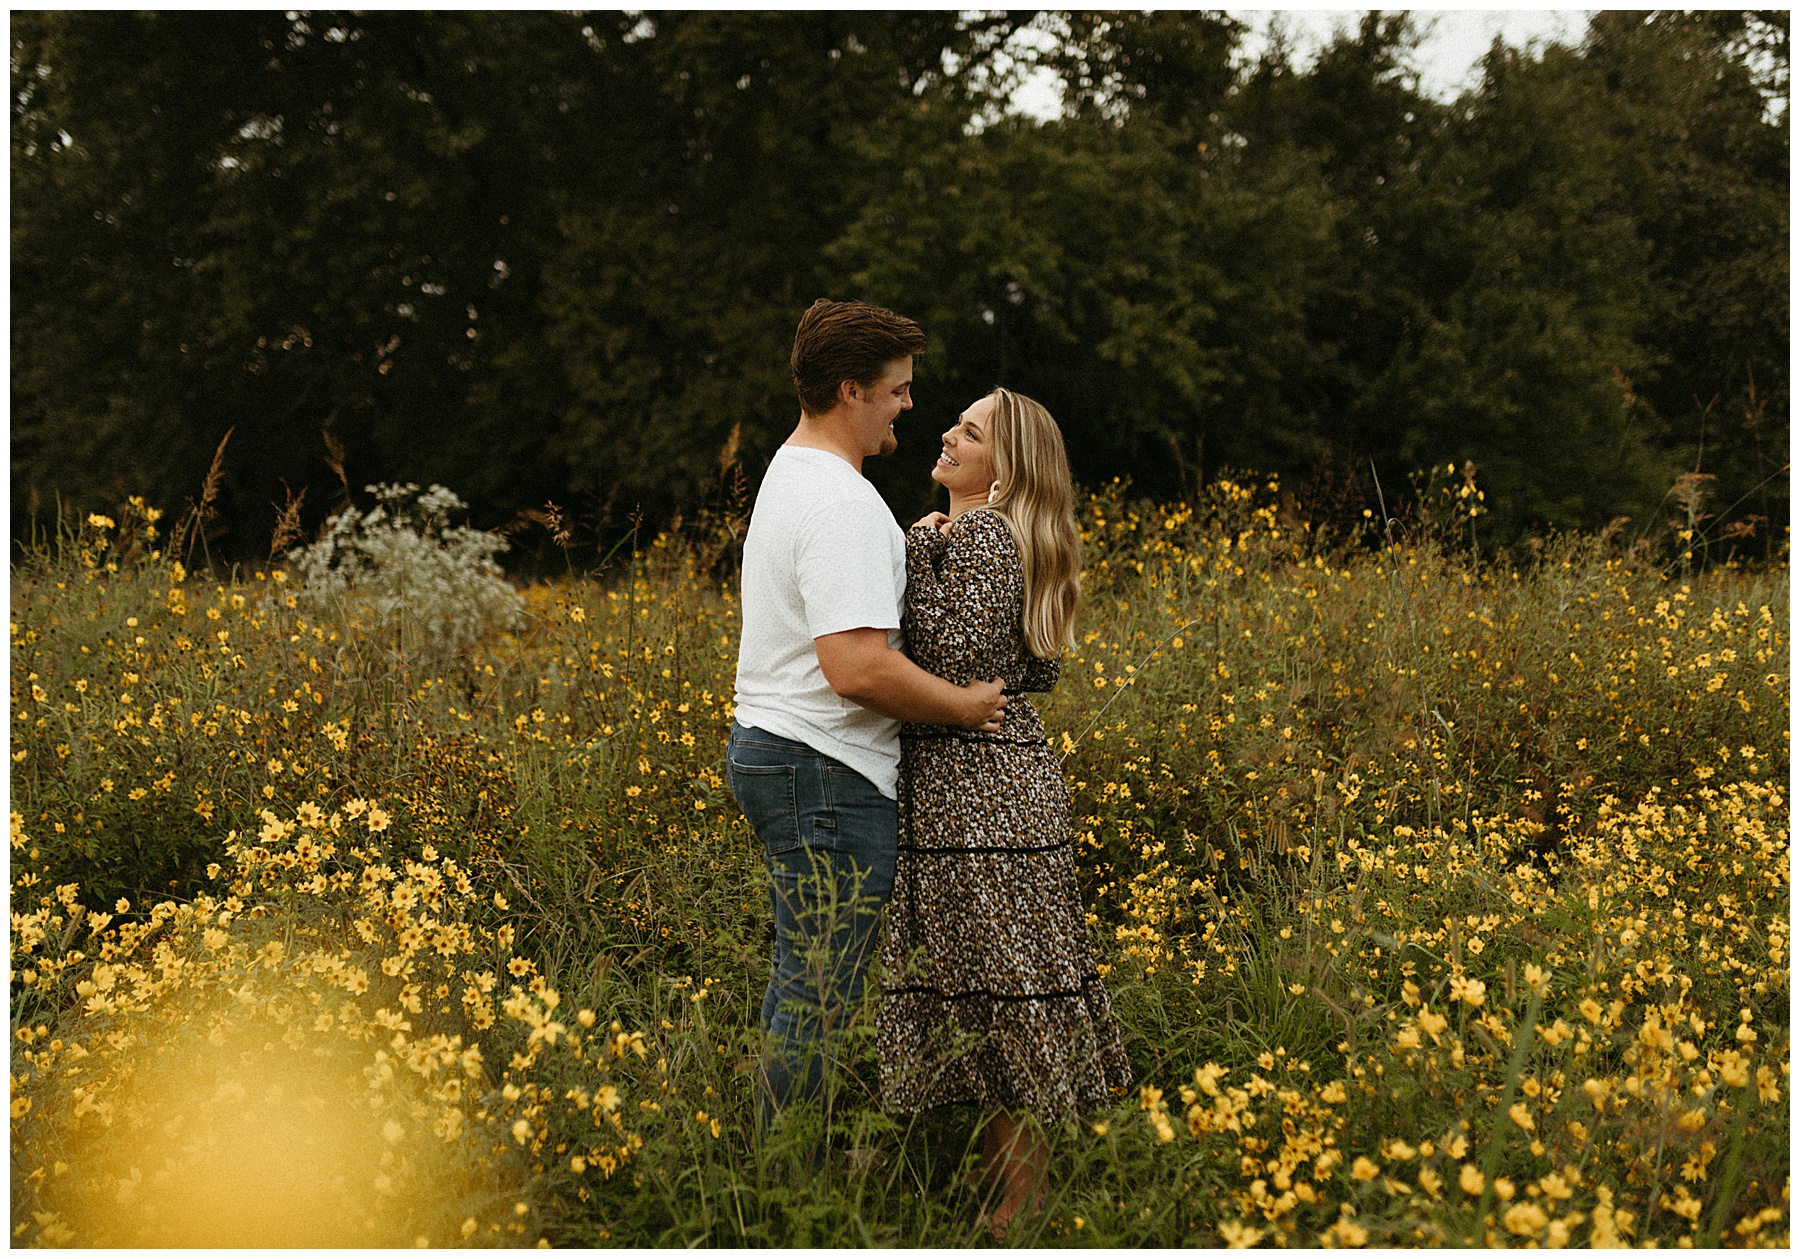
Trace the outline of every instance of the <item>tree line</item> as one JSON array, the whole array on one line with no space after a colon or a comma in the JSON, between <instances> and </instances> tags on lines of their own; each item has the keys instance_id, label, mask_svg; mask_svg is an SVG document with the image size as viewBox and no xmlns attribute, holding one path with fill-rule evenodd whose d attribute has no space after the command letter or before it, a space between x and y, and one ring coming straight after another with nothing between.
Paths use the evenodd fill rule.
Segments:
<instances>
[{"instance_id":1,"label":"tree line","mask_svg":"<svg viewBox=\"0 0 1800 1259\"><path fill-rule=\"evenodd\" d=\"M1040 398L1063 423L1078 478L1172 500L1235 468L1278 473L1343 508L1395 497L1415 469L1474 463L1494 540L1630 517L1635 531L1668 515L1675 484L1708 528L1759 554L1786 544L1788 436L1787 12L1596 13L1578 47L1492 48L1477 86L1449 104L1424 96L1409 63L1419 34L1408 15L1371 13L1302 66L1279 43L1247 59L1242 26L1222 13L234 13L18 12L13 18L12 526L141 494L172 510L194 496L222 438L214 553L261 555L290 495L307 530L369 480L443 482L488 526L553 502L589 541L750 490L798 411L785 362L796 319L816 296L860 297L913 315L930 336L898 454L869 471L902 517L926 509L937 435L967 402L997 382ZM1040 122L1008 106L1018 75L1041 65L1065 85L1060 117Z\"/></svg>"}]
</instances>

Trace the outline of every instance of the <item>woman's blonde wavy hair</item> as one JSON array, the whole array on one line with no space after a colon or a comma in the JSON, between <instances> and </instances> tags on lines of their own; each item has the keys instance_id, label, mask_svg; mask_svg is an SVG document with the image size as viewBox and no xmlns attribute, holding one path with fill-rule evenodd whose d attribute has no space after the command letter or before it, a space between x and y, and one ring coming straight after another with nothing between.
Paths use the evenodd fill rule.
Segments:
<instances>
[{"instance_id":1,"label":"woman's blonde wavy hair","mask_svg":"<svg viewBox=\"0 0 1800 1259\"><path fill-rule=\"evenodd\" d=\"M988 505L1007 522L1019 549L1024 575L1024 634L1029 650L1040 659L1054 659L1074 642L1073 628L1080 594L1080 540L1075 518L1072 478L1060 430L1047 409L1033 399L999 386L991 392L996 404L990 422L990 441L997 485Z\"/></svg>"}]
</instances>

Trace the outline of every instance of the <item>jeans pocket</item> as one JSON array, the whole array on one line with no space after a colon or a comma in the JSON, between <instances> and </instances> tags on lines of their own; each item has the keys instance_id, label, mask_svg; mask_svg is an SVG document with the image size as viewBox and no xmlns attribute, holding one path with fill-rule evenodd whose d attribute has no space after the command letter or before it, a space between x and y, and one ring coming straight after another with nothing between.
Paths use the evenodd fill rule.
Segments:
<instances>
[{"instance_id":1,"label":"jeans pocket","mask_svg":"<svg viewBox=\"0 0 1800 1259\"><path fill-rule=\"evenodd\" d=\"M767 855L774 856L798 849L802 844L795 789L796 769L791 765L746 765L728 757L727 763L730 785L736 801L761 842Z\"/></svg>"},{"instance_id":2,"label":"jeans pocket","mask_svg":"<svg viewBox=\"0 0 1800 1259\"><path fill-rule=\"evenodd\" d=\"M822 775L826 816L815 820L813 843L829 849L839 861L855 865L863 881L862 893L874 896L884 904L891 892L896 858L897 802L887 798L864 776L844 765L827 765Z\"/></svg>"}]
</instances>

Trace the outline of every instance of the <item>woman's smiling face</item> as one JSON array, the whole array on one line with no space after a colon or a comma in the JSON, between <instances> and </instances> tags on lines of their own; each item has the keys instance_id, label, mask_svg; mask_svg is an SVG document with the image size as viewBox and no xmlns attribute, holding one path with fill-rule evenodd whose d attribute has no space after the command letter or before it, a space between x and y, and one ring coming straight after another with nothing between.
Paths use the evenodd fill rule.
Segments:
<instances>
[{"instance_id":1,"label":"woman's smiling face","mask_svg":"<svg viewBox=\"0 0 1800 1259\"><path fill-rule=\"evenodd\" d=\"M953 496L985 496L995 479L991 443L991 422L996 403L991 395L980 399L967 408L942 438L942 451L931 473L933 480L949 489Z\"/></svg>"}]
</instances>

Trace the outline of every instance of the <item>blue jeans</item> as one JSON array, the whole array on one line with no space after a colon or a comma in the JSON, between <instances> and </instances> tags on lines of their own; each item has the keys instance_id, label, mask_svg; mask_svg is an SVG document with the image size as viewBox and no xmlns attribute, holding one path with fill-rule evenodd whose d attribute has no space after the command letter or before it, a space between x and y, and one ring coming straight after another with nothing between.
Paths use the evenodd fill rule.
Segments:
<instances>
[{"instance_id":1,"label":"blue jeans","mask_svg":"<svg viewBox=\"0 0 1800 1259\"><path fill-rule=\"evenodd\" d=\"M847 1025L858 1007L881 912L891 894L896 861L897 806L860 773L804 744L734 723L726 747L731 791L762 844L776 932L771 974L760 1013L765 1037L760 1111L766 1123L790 1103L820 1099L828 1066L838 1058Z\"/></svg>"}]
</instances>

